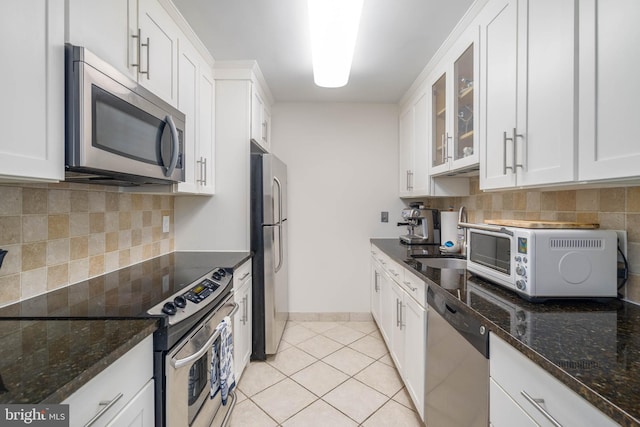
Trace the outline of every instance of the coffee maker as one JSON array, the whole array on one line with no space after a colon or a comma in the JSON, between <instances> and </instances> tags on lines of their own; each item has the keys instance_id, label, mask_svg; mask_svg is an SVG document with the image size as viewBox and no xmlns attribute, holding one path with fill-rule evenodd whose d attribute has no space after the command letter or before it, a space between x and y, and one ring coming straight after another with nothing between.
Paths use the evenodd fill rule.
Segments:
<instances>
[{"instance_id":1,"label":"coffee maker","mask_svg":"<svg viewBox=\"0 0 640 427\"><path fill-rule=\"evenodd\" d=\"M422 205L413 202L409 207L402 210L401 216L405 222L398 223L398 225L406 225L408 230L408 234L400 236L400 241L406 244L412 245L421 244L440 244L440 232L439 211L436 209L426 208Z\"/></svg>"}]
</instances>

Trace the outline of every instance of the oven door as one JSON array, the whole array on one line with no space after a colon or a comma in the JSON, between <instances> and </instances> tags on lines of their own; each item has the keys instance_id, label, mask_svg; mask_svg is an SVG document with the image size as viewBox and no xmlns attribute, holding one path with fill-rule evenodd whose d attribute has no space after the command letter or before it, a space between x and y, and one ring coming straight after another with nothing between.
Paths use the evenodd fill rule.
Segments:
<instances>
[{"instance_id":1,"label":"oven door","mask_svg":"<svg viewBox=\"0 0 640 427\"><path fill-rule=\"evenodd\" d=\"M502 228L497 228L497 231L489 230L493 227L483 227L483 229L469 228L467 232L468 251L467 252L467 270L481 276L510 288L515 288L515 274L512 261L512 253L515 253L515 239L512 231Z\"/></svg>"},{"instance_id":2,"label":"oven door","mask_svg":"<svg viewBox=\"0 0 640 427\"><path fill-rule=\"evenodd\" d=\"M221 405L221 395L219 392L213 400L209 398L210 388L212 347L219 338L219 333L215 330L226 316L232 316L239 306L230 297L193 329L186 337L167 353L165 360L166 378L166 399L165 406L167 426L209 426Z\"/></svg>"}]
</instances>

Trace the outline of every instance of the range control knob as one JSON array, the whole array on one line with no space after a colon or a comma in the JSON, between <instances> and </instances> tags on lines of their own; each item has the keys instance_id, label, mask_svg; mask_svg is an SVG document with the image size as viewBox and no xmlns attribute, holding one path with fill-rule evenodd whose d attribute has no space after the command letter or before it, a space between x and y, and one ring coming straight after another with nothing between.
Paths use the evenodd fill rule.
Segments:
<instances>
[{"instance_id":1,"label":"range control knob","mask_svg":"<svg viewBox=\"0 0 640 427\"><path fill-rule=\"evenodd\" d=\"M183 308L187 305L187 301L185 297L181 295L179 296L177 296L174 300L174 304L179 308Z\"/></svg>"},{"instance_id":2,"label":"range control knob","mask_svg":"<svg viewBox=\"0 0 640 427\"><path fill-rule=\"evenodd\" d=\"M177 311L176 304L173 303L175 302L169 302L165 303L162 309L162 312L168 315L174 315Z\"/></svg>"},{"instance_id":3,"label":"range control knob","mask_svg":"<svg viewBox=\"0 0 640 427\"><path fill-rule=\"evenodd\" d=\"M516 274L520 276L522 276L526 275L526 270L520 265L516 267Z\"/></svg>"},{"instance_id":4,"label":"range control knob","mask_svg":"<svg viewBox=\"0 0 640 427\"><path fill-rule=\"evenodd\" d=\"M212 278L216 280L220 280L222 277L219 273L218 271L217 271L212 274Z\"/></svg>"},{"instance_id":5,"label":"range control knob","mask_svg":"<svg viewBox=\"0 0 640 427\"><path fill-rule=\"evenodd\" d=\"M516 281L516 287L520 290L525 290L526 288L526 283L525 281L520 279Z\"/></svg>"},{"instance_id":6,"label":"range control knob","mask_svg":"<svg viewBox=\"0 0 640 427\"><path fill-rule=\"evenodd\" d=\"M225 277L226 275L226 271L223 269L221 268L217 270L217 272L221 277Z\"/></svg>"}]
</instances>

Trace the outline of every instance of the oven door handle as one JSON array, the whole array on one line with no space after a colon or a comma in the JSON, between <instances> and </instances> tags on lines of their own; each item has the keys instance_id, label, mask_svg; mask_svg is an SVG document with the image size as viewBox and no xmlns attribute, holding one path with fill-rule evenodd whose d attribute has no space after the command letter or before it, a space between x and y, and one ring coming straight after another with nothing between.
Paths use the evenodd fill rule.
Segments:
<instances>
[{"instance_id":1,"label":"oven door handle","mask_svg":"<svg viewBox=\"0 0 640 427\"><path fill-rule=\"evenodd\" d=\"M220 336L220 332L217 328L214 333L200 349L191 355L182 359L171 358L171 364L175 369L179 369L185 366L198 359L206 353L213 344L216 339ZM233 304L234 306L228 316L233 316L237 312L239 308L238 304L234 302Z\"/></svg>"}]
</instances>

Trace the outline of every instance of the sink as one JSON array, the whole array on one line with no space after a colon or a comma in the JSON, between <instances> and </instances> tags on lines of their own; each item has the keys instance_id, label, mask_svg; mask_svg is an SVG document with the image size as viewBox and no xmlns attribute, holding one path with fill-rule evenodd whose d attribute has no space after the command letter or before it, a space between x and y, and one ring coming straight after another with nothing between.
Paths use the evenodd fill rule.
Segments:
<instances>
[{"instance_id":1,"label":"sink","mask_svg":"<svg viewBox=\"0 0 640 427\"><path fill-rule=\"evenodd\" d=\"M418 261L422 264L428 267L443 269L466 269L466 259L454 258L422 258Z\"/></svg>"}]
</instances>

